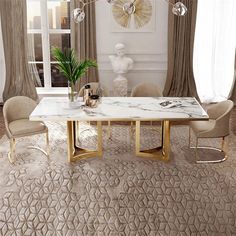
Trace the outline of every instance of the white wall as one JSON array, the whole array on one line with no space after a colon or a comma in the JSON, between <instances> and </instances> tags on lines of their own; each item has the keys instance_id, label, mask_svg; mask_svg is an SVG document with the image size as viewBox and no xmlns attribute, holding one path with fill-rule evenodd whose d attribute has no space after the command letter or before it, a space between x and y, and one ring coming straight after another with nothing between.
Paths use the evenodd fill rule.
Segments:
<instances>
[{"instance_id":1,"label":"white wall","mask_svg":"<svg viewBox=\"0 0 236 236\"><path fill-rule=\"evenodd\" d=\"M4 89L5 81L5 62L4 57L3 44L2 37L1 22L1 18L0 21L0 103L2 103L3 102L2 95Z\"/></svg>"},{"instance_id":2,"label":"white wall","mask_svg":"<svg viewBox=\"0 0 236 236\"><path fill-rule=\"evenodd\" d=\"M138 83L146 81L147 82L153 82L159 85L162 90L164 88L167 66L167 35L168 13L168 4L161 0L155 0L155 14L156 18L155 23L155 30L152 32L112 32L112 24L111 19L112 15L111 10L111 5L106 3L106 1L98 1L96 4L97 39L98 59L100 78L101 83L112 89L112 82L115 77L107 55L115 54L114 48L115 44L119 42L124 43L126 46L127 56L131 57L135 61L133 70L127 74L129 90Z\"/></svg>"}]
</instances>

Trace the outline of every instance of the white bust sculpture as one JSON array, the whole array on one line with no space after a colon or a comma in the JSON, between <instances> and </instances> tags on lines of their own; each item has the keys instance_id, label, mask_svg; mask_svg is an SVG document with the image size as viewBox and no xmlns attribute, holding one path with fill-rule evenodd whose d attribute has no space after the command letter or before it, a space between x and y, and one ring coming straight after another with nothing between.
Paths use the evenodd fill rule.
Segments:
<instances>
[{"instance_id":1,"label":"white bust sculpture","mask_svg":"<svg viewBox=\"0 0 236 236\"><path fill-rule=\"evenodd\" d=\"M125 56L125 45L121 43L119 43L115 45L116 55L110 55L109 58L111 62L112 66L114 72L120 75L125 74L131 69L133 68L133 60L130 58Z\"/></svg>"},{"instance_id":2,"label":"white bust sculpture","mask_svg":"<svg viewBox=\"0 0 236 236\"><path fill-rule=\"evenodd\" d=\"M109 58L111 62L113 71L118 75L116 79L114 81L114 95L117 96L127 96L127 80L124 75L130 70L133 68L133 60L130 58L125 56L125 45L121 43L119 43L115 45L116 55L110 55Z\"/></svg>"}]
</instances>

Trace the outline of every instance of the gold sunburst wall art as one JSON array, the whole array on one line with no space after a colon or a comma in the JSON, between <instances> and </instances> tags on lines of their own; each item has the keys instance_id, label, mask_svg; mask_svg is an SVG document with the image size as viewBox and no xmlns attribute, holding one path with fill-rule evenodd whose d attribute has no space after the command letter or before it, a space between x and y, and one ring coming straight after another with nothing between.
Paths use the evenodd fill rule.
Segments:
<instances>
[{"instance_id":1,"label":"gold sunburst wall art","mask_svg":"<svg viewBox=\"0 0 236 236\"><path fill-rule=\"evenodd\" d=\"M153 12L153 8L152 4L150 0L115 0L112 6L112 13L115 20L119 25L125 28L130 28L132 23L136 29L138 29L144 26L150 22Z\"/></svg>"}]
</instances>

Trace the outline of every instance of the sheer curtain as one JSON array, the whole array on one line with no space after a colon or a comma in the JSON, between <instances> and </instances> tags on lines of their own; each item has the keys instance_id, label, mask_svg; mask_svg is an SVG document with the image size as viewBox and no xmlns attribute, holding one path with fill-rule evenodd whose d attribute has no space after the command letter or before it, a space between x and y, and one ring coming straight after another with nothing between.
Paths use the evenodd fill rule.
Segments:
<instances>
[{"instance_id":1,"label":"sheer curtain","mask_svg":"<svg viewBox=\"0 0 236 236\"><path fill-rule=\"evenodd\" d=\"M233 81L234 83L234 64L236 40L236 0L198 0L198 8L195 38L194 53L194 58L193 62L194 66L194 72L198 94L202 102L215 102L227 99L229 97Z\"/></svg>"},{"instance_id":2,"label":"sheer curtain","mask_svg":"<svg viewBox=\"0 0 236 236\"><path fill-rule=\"evenodd\" d=\"M28 51L27 49L28 56L28 60L31 62L35 62L35 51L34 38L34 34L28 34L28 38L27 36L28 42ZM42 87L42 83L41 83L39 75L36 64L34 63L30 63L29 66L30 73L34 82L34 85L37 87Z\"/></svg>"}]
</instances>

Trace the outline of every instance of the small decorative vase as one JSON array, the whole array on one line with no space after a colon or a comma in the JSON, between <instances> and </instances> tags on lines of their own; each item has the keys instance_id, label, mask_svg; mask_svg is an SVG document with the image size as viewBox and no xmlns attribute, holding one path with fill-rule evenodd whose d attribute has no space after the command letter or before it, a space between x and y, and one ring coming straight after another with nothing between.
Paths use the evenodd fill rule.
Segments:
<instances>
[{"instance_id":1,"label":"small decorative vase","mask_svg":"<svg viewBox=\"0 0 236 236\"><path fill-rule=\"evenodd\" d=\"M70 81L68 81L68 96L69 102L73 104L77 101L78 93L77 88L77 84Z\"/></svg>"},{"instance_id":2,"label":"small decorative vase","mask_svg":"<svg viewBox=\"0 0 236 236\"><path fill-rule=\"evenodd\" d=\"M96 108L98 106L99 100L100 97L97 95L91 95L89 99L89 106L92 108Z\"/></svg>"}]
</instances>

